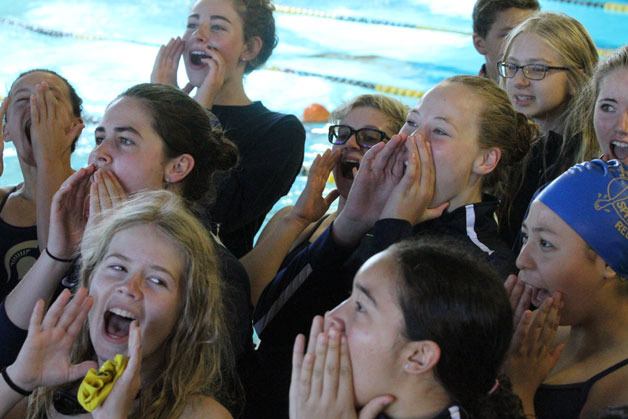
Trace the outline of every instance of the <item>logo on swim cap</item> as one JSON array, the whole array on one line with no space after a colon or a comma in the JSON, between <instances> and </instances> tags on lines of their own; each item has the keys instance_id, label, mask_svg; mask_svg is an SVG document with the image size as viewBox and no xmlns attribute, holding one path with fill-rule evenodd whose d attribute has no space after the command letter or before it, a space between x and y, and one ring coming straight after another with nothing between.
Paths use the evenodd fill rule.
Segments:
<instances>
[{"instance_id":1,"label":"logo on swim cap","mask_svg":"<svg viewBox=\"0 0 628 419\"><path fill-rule=\"evenodd\" d=\"M606 194L598 193L598 198L594 204L595 211L603 211L610 213L611 209L615 211L619 218L614 227L624 237L628 238L628 177L624 168L620 165L608 170L619 170L619 177L613 179L608 183Z\"/></svg>"}]
</instances>

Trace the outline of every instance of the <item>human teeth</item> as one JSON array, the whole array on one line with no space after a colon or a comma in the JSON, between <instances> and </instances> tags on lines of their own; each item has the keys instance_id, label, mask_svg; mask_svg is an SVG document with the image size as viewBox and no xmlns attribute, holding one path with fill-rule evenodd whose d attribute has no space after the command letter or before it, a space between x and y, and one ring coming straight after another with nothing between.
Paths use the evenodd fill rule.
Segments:
<instances>
[{"instance_id":1,"label":"human teeth","mask_svg":"<svg viewBox=\"0 0 628 419\"><path fill-rule=\"evenodd\" d=\"M202 51L191 51L190 54L190 58L192 63L196 65L198 65L202 64L202 59L205 58L209 58L209 55Z\"/></svg>"},{"instance_id":2,"label":"human teeth","mask_svg":"<svg viewBox=\"0 0 628 419\"><path fill-rule=\"evenodd\" d=\"M612 141L613 146L615 147L624 148L628 148L628 143L626 143L618 141Z\"/></svg>"},{"instance_id":3,"label":"human teeth","mask_svg":"<svg viewBox=\"0 0 628 419\"><path fill-rule=\"evenodd\" d=\"M118 308L113 308L109 310L109 311L119 316L130 319L135 320L135 316L131 313L125 310Z\"/></svg>"},{"instance_id":4,"label":"human teeth","mask_svg":"<svg viewBox=\"0 0 628 419\"><path fill-rule=\"evenodd\" d=\"M615 140L616 141L612 141L610 146L612 154L614 155L614 157L625 162L626 159L628 159L628 143Z\"/></svg>"}]
</instances>

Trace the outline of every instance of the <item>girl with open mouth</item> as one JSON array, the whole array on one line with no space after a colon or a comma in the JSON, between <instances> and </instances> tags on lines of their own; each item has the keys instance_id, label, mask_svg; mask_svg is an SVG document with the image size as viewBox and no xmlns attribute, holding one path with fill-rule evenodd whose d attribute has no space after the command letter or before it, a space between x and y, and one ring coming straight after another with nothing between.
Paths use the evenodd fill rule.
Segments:
<instances>
[{"instance_id":1,"label":"girl with open mouth","mask_svg":"<svg viewBox=\"0 0 628 419\"><path fill-rule=\"evenodd\" d=\"M244 75L262 66L270 56L277 43L272 3L268 0L199 0L194 5L188 17L186 30L182 38L174 38L159 51L151 77L152 82L177 86L177 70L182 56L189 82L184 89L188 93L194 89L194 98L203 106L214 114L240 152L239 166L221 181L215 206L206 208L213 221L220 224L219 234L222 242L239 258L252 249L254 236L264 220L265 216L279 198L287 193L301 168L303 160L305 133L302 125L295 116L270 111L259 101L251 101L244 89Z\"/></svg>"},{"instance_id":2,"label":"girl with open mouth","mask_svg":"<svg viewBox=\"0 0 628 419\"><path fill-rule=\"evenodd\" d=\"M68 303L71 294L65 289L42 323L44 301L38 302L31 320L28 337L17 359L4 373L8 378L0 386L3 395L0 410L3 415L12 404L21 401L14 409L26 414L25 393L34 392L28 407L31 417L85 417L104 418L132 416L146 418L169 417L200 417L232 418L231 414L215 399L223 397L231 377L233 362L225 321L216 253L206 230L175 194L165 191L152 191L138 194L112 210L103 212L101 217L88 227L81 243L81 261L80 288L71 304L61 314L58 310ZM101 366L118 353L130 358L126 369L104 402L89 415L76 402L79 381L89 368Z\"/></svg>"}]
</instances>

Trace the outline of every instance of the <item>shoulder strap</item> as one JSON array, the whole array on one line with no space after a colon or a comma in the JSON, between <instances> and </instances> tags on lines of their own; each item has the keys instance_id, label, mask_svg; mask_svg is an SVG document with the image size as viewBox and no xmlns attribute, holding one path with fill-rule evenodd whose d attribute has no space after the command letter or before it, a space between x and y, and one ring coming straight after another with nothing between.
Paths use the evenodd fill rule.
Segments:
<instances>
[{"instance_id":1,"label":"shoulder strap","mask_svg":"<svg viewBox=\"0 0 628 419\"><path fill-rule=\"evenodd\" d=\"M587 382L588 386L591 387L594 383L598 381L604 377L621 368L628 364L628 358L625 359L611 366L590 378Z\"/></svg>"}]
</instances>

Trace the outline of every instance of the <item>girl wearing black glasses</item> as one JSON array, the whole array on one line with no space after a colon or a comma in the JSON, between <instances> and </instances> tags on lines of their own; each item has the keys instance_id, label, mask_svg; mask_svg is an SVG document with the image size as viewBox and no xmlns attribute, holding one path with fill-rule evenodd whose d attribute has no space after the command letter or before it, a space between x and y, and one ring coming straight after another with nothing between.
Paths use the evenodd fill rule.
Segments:
<instances>
[{"instance_id":1,"label":"girl wearing black glasses","mask_svg":"<svg viewBox=\"0 0 628 419\"><path fill-rule=\"evenodd\" d=\"M254 249L241 259L250 276L252 301L256 305L261 295L280 269L288 265L326 230L344 206L352 184L354 174L367 150L376 144L386 141L402 128L408 108L399 101L380 95L361 95L332 113L328 137L333 146L322 155L316 158L310 169L306 188L294 207L286 207L276 213L262 232ZM279 361L274 357L278 355L276 342L269 338L256 351L259 365L249 368L251 376L242 378L251 390L247 396L250 417L282 417L277 411L287 412L287 395L290 372L289 361L281 363L284 352L279 352ZM332 170L337 188L323 198L323 193ZM330 214L325 214L331 203L339 197L338 210ZM293 336L289 336L287 350L289 354Z\"/></svg>"},{"instance_id":2,"label":"girl wearing black glasses","mask_svg":"<svg viewBox=\"0 0 628 419\"><path fill-rule=\"evenodd\" d=\"M503 58L497 65L502 87L506 90L515 110L523 113L539 125L541 133L522 165L521 173L513 178L512 186L500 214L500 228L503 238L514 245L528 205L535 191L541 186L551 181L569 167L580 161L578 154L581 137L572 127L577 126L580 115L571 111L573 99L585 85L591 76L598 59L596 48L587 31L578 21L565 15L552 13L539 13L529 18L512 30L505 42ZM589 159L593 157L594 148L590 147L587 153Z\"/></svg>"}]
</instances>

